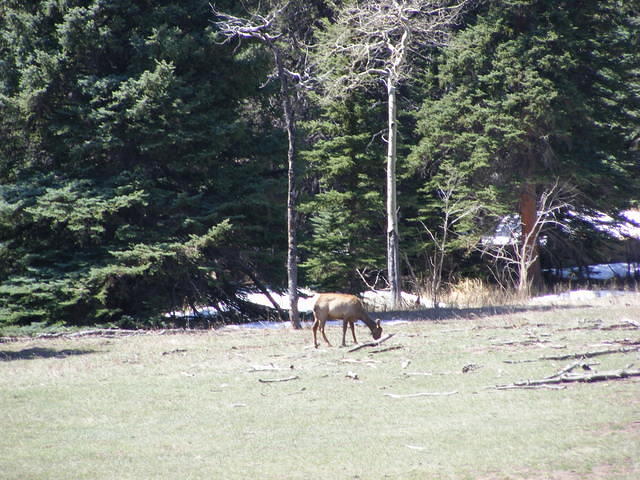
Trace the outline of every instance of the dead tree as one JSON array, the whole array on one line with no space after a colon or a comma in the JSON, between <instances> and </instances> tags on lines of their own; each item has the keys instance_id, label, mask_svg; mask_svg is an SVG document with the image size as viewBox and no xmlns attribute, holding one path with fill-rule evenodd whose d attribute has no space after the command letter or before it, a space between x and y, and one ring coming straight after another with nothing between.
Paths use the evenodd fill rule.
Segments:
<instances>
[{"instance_id":1,"label":"dead tree","mask_svg":"<svg viewBox=\"0 0 640 480\"><path fill-rule=\"evenodd\" d=\"M463 180L461 176L452 174L444 181L442 186L437 191L440 200L442 211L440 224L437 229L431 229L425 223L421 222L433 245L433 254L429 255L428 259L431 269L429 284L433 308L438 308L440 294L443 288L443 271L445 259L450 248L450 237L455 234L456 226L481 210L480 202L474 200L466 201L457 194Z\"/></svg>"},{"instance_id":2,"label":"dead tree","mask_svg":"<svg viewBox=\"0 0 640 480\"><path fill-rule=\"evenodd\" d=\"M246 39L258 41L272 53L275 69L273 76L279 83L284 122L288 140L287 162L288 166L287 225L288 248L287 259L288 290L290 305L290 320L294 328L301 328L298 308L297 233L298 216L297 212L296 145L297 124L295 103L299 97L300 86L304 85L306 77L306 56L304 42L296 36L296 29L287 24L287 20L295 18L304 5L297 1L278 2L265 14L258 12L247 12L247 19L221 12L212 6L216 19L215 23L223 42ZM296 65L297 72L290 68L291 63Z\"/></svg>"},{"instance_id":3,"label":"dead tree","mask_svg":"<svg viewBox=\"0 0 640 480\"><path fill-rule=\"evenodd\" d=\"M526 297L530 295L533 278L531 276L532 268L539 260L539 239L545 227L562 224L558 213L571 207L570 201L573 196L573 189L556 181L553 185L543 192L535 209L536 214L533 218L527 219L528 225L524 225L525 219L520 219L518 228L512 230L508 241L496 243L492 237L486 237L480 247L481 253L491 258L496 265L496 269L516 273L510 280L520 296ZM504 286L504 281L500 281L500 275L494 270L494 276Z\"/></svg>"},{"instance_id":4,"label":"dead tree","mask_svg":"<svg viewBox=\"0 0 640 480\"><path fill-rule=\"evenodd\" d=\"M330 65L329 58L338 56L348 61L339 71L327 71L324 78L329 96L338 98L350 90L382 83L386 88L388 107L387 161L386 189L387 193L386 207L387 217L387 258L388 276L394 308L401 302L397 195L396 191L397 109L396 97L399 84L409 76L411 64L407 60L410 55L422 55L427 48L446 45L450 34L450 27L459 20L463 11L474 0L371 0L350 2L338 12L335 23L326 36L322 51L321 65Z\"/></svg>"}]
</instances>

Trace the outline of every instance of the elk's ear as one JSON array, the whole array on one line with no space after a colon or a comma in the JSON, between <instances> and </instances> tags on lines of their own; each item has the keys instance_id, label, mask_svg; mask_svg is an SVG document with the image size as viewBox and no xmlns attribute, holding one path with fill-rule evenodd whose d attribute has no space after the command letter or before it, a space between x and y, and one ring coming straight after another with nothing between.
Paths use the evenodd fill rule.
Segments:
<instances>
[{"instance_id":1,"label":"elk's ear","mask_svg":"<svg viewBox=\"0 0 640 480\"><path fill-rule=\"evenodd\" d=\"M376 325L378 328L382 328L381 325L381 321L382 320L378 319L377 318Z\"/></svg>"}]
</instances>

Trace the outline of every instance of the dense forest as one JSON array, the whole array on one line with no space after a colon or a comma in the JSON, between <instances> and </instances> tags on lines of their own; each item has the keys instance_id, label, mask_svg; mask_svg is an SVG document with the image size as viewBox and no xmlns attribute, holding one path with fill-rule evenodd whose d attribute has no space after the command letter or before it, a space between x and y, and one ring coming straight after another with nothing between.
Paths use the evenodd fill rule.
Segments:
<instances>
[{"instance_id":1,"label":"dense forest","mask_svg":"<svg viewBox=\"0 0 640 480\"><path fill-rule=\"evenodd\" d=\"M226 318L240 320L260 314L242 297L245 292L281 290L297 284L323 291L360 292L369 286L388 287L387 158L391 134L397 145L397 217L400 281L403 289L426 288L435 295L447 284L465 278L480 278L525 291L542 288L546 269L610 260L615 253L590 219L640 207L640 3L636 0L519 0L467 1L450 21L437 26L440 36L420 41L421 20L455 5L447 1L371 0L383 20L399 21L401 28L373 31L388 43L367 55L381 55L380 63L369 65L350 57L359 40L349 22L367 2L332 0L284 1L182 0L131 1L117 0L4 0L0 5L0 326L41 324L146 326L158 324L166 312L211 306ZM402 75L392 76L383 66L384 54L399 51L393 45L405 46ZM509 218L516 223L514 242L498 246L488 240ZM388 127L391 84L398 118ZM368 77L352 84L359 66Z\"/></svg>"}]
</instances>

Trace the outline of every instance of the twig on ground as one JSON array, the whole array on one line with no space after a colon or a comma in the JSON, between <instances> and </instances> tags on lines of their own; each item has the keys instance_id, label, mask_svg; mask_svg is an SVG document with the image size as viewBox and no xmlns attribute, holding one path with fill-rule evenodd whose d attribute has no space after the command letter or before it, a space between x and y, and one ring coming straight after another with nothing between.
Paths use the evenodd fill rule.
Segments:
<instances>
[{"instance_id":1,"label":"twig on ground","mask_svg":"<svg viewBox=\"0 0 640 480\"><path fill-rule=\"evenodd\" d=\"M453 395L458 393L458 391L452 391L450 392L423 392L411 394L401 394L385 393L384 395L388 397L396 399L413 398L423 397L438 396L448 396Z\"/></svg>"},{"instance_id":2,"label":"twig on ground","mask_svg":"<svg viewBox=\"0 0 640 480\"><path fill-rule=\"evenodd\" d=\"M341 363L360 364L376 364L380 363L380 361L368 358L359 359L349 358L344 358L339 360Z\"/></svg>"},{"instance_id":3,"label":"twig on ground","mask_svg":"<svg viewBox=\"0 0 640 480\"><path fill-rule=\"evenodd\" d=\"M373 350L372 350L368 353L374 354L401 349L404 347L401 345L393 345L395 346L391 346L384 348Z\"/></svg>"},{"instance_id":4,"label":"twig on ground","mask_svg":"<svg viewBox=\"0 0 640 480\"><path fill-rule=\"evenodd\" d=\"M255 365L251 366L247 371L251 373L256 372L273 371L276 371L283 370L282 368L274 366L273 364L269 365Z\"/></svg>"},{"instance_id":5,"label":"twig on ground","mask_svg":"<svg viewBox=\"0 0 640 480\"><path fill-rule=\"evenodd\" d=\"M540 389L559 390L563 390L568 387L565 385L549 385L544 384L540 385L498 385L494 387L488 387L498 390L526 389Z\"/></svg>"},{"instance_id":6,"label":"twig on ground","mask_svg":"<svg viewBox=\"0 0 640 480\"><path fill-rule=\"evenodd\" d=\"M285 382L295 380L300 378L296 374L295 376L285 377L286 378L268 379L261 379L263 378L258 379L259 382L264 383L270 383Z\"/></svg>"},{"instance_id":7,"label":"twig on ground","mask_svg":"<svg viewBox=\"0 0 640 480\"><path fill-rule=\"evenodd\" d=\"M375 341L362 344L355 346L348 350L348 354L349 353L368 347L373 347L377 346L393 337L395 335L393 334L389 334Z\"/></svg>"}]
</instances>

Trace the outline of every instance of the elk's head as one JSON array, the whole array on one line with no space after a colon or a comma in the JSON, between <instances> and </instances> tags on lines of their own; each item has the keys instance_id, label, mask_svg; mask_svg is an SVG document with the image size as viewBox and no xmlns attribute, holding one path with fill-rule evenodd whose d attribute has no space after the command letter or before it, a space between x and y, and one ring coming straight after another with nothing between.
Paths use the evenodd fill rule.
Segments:
<instances>
[{"instance_id":1,"label":"elk's head","mask_svg":"<svg viewBox=\"0 0 640 480\"><path fill-rule=\"evenodd\" d=\"M372 335L374 340L376 340L380 338L382 334L381 320L377 319L374 327L372 330Z\"/></svg>"}]
</instances>

